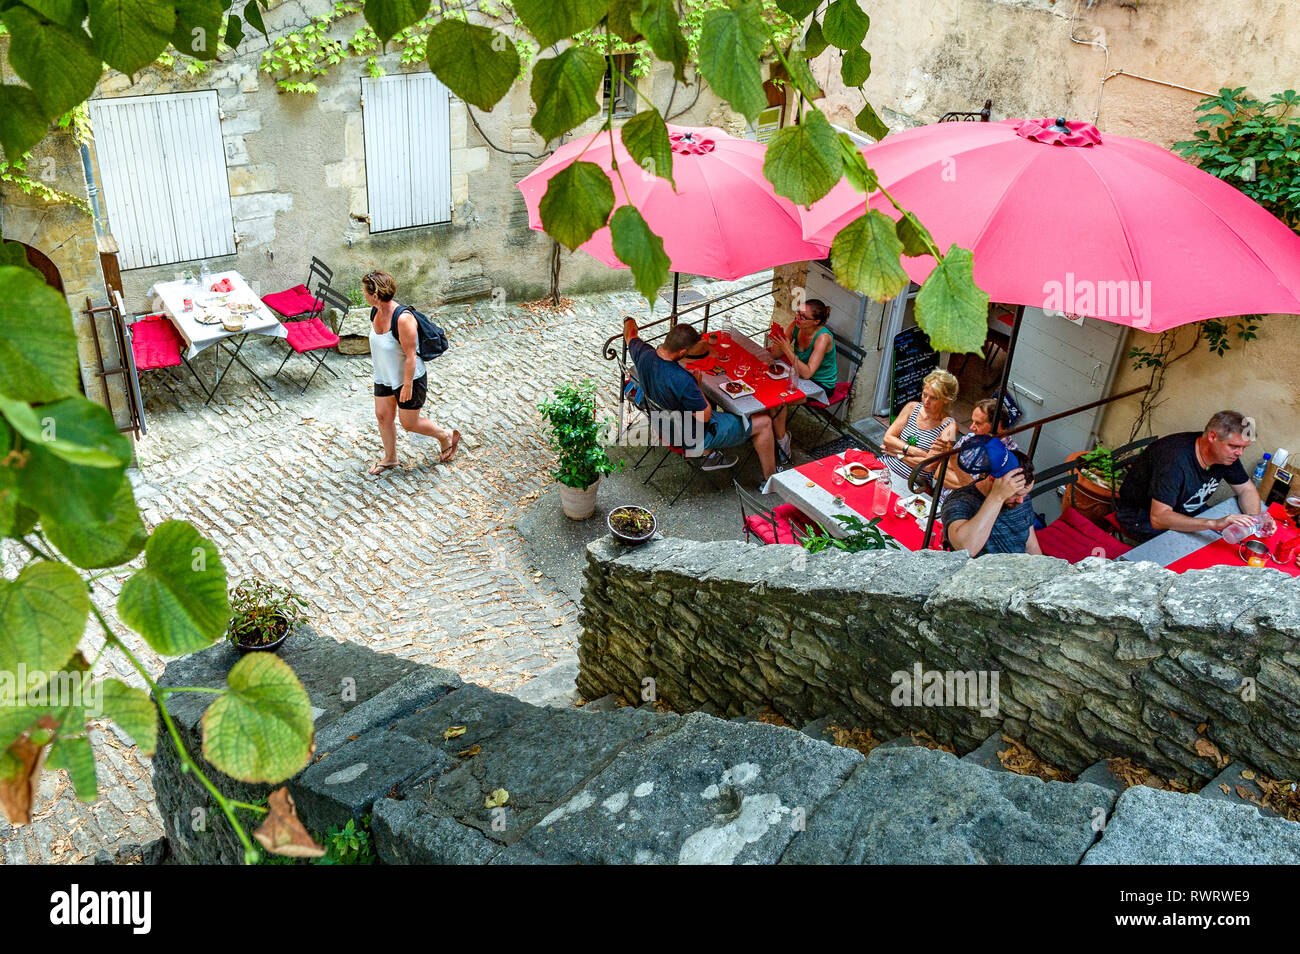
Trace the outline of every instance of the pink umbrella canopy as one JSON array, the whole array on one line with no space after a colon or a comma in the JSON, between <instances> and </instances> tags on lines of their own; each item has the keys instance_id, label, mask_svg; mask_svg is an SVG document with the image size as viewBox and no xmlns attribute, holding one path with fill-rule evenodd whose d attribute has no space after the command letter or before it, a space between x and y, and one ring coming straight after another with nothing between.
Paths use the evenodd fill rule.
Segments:
<instances>
[{"instance_id":1,"label":"pink umbrella canopy","mask_svg":"<svg viewBox=\"0 0 1300 954\"><path fill-rule=\"evenodd\" d=\"M1088 123L1011 119L995 123L943 123L908 130L864 148L863 153L884 188L928 228L943 251L955 243L973 251L975 281L993 300L1082 314L1155 332L1202 319L1256 313L1300 314L1300 236L1231 185L1200 170L1165 149L1137 139L1102 134ZM831 242L837 231L864 211L864 197L844 181L802 214L805 236L812 242ZM931 258L904 258L904 266L912 280L922 282L935 266ZM878 192L871 197L871 207L898 219L900 215Z\"/></svg>"},{"instance_id":2,"label":"pink umbrella canopy","mask_svg":"<svg viewBox=\"0 0 1300 954\"><path fill-rule=\"evenodd\" d=\"M563 146L518 184L528 210L531 229L542 230L539 206L551 177L579 156L609 171L617 207L632 201L654 232L663 238L673 271L731 280L777 265L823 258L829 246L804 240L796 205L774 193L762 170L766 147L756 142L734 138L718 128L669 126L676 193L669 181L642 170L623 146L618 129L614 131L612 149L610 134L604 131ZM611 267L626 268L613 252L608 225L599 230L579 248ZM612 171L611 155L617 160L620 176Z\"/></svg>"}]
</instances>

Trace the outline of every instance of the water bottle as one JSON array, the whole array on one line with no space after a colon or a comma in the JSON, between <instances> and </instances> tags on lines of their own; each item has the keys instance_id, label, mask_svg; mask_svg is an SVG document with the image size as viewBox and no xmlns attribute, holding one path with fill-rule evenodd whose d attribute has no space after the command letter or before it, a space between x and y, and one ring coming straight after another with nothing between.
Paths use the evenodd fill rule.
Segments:
<instances>
[{"instance_id":1,"label":"water bottle","mask_svg":"<svg viewBox=\"0 0 1300 954\"><path fill-rule=\"evenodd\" d=\"M209 286L211 275L209 266L206 259L201 262L199 276L199 283L205 291L209 290Z\"/></svg>"},{"instance_id":2,"label":"water bottle","mask_svg":"<svg viewBox=\"0 0 1300 954\"><path fill-rule=\"evenodd\" d=\"M1258 517L1253 524L1231 523L1221 532L1222 539L1227 543L1233 546L1237 546L1245 539L1255 533L1259 525Z\"/></svg>"},{"instance_id":3,"label":"water bottle","mask_svg":"<svg viewBox=\"0 0 1300 954\"><path fill-rule=\"evenodd\" d=\"M1272 455L1266 452L1263 457L1254 470L1252 476L1252 480L1257 486L1263 478Z\"/></svg>"}]
</instances>

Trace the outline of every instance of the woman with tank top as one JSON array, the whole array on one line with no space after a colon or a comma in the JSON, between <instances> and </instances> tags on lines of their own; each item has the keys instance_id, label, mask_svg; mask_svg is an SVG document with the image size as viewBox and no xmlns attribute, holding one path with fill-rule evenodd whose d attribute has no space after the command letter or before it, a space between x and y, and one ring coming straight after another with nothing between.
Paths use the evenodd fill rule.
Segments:
<instances>
[{"instance_id":1,"label":"woman with tank top","mask_svg":"<svg viewBox=\"0 0 1300 954\"><path fill-rule=\"evenodd\" d=\"M884 461L890 472L891 488L901 496L909 495L908 481L913 467L926 458L943 450L951 450L956 439L956 423L948 413L948 408L958 392L958 381L951 373L937 369L924 378L921 402L908 402L889 427L882 442L886 456Z\"/></svg>"},{"instance_id":2,"label":"woman with tank top","mask_svg":"<svg viewBox=\"0 0 1300 954\"><path fill-rule=\"evenodd\" d=\"M399 420L404 430L438 439L441 446L440 462L450 462L455 456L461 437L459 430L449 430L420 415L427 398L427 369L417 353L418 329L416 320L409 310L395 303L396 284L394 278L385 271L373 271L362 277L363 294L371 309L372 330L369 336L374 372L374 401L384 452L383 457L371 465L368 473L376 475L399 465L396 450L396 424Z\"/></svg>"},{"instance_id":3,"label":"woman with tank top","mask_svg":"<svg viewBox=\"0 0 1300 954\"><path fill-rule=\"evenodd\" d=\"M822 387L828 396L832 395L838 382L838 369L834 336L825 326L829 313L828 307L819 299L808 299L797 312L793 322L786 328L784 337L774 335L771 340L772 348L789 364L795 366L800 378L812 381ZM783 406L773 419L773 428L779 448L786 459L790 456L790 440L786 432L786 421L791 408L805 402L802 398Z\"/></svg>"}]
</instances>

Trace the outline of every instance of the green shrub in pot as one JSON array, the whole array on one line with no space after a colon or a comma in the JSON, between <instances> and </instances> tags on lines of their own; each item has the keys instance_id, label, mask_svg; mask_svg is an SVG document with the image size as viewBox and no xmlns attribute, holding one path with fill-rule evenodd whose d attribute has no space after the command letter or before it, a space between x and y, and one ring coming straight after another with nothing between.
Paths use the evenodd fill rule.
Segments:
<instances>
[{"instance_id":1,"label":"green shrub in pot","mask_svg":"<svg viewBox=\"0 0 1300 954\"><path fill-rule=\"evenodd\" d=\"M566 515L576 519L585 519L594 511L596 489L601 478L622 469L623 461L613 461L608 455L604 441L611 422L597 420L595 398L596 385L588 379L580 383L562 385L554 391L554 399L539 405L539 410L549 426L548 441L560 456L552 476L561 486L561 499Z\"/></svg>"}]
</instances>

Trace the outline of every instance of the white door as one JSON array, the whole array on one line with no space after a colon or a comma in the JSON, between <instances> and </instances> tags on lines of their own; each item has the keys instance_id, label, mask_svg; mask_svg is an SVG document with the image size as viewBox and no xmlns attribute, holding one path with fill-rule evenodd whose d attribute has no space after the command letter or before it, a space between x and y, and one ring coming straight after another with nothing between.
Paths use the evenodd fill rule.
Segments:
<instances>
[{"instance_id":1,"label":"white door","mask_svg":"<svg viewBox=\"0 0 1300 954\"><path fill-rule=\"evenodd\" d=\"M363 113L368 209L371 233L452 221L450 143L450 92L432 73L423 72L362 79Z\"/></svg>"}]
</instances>

